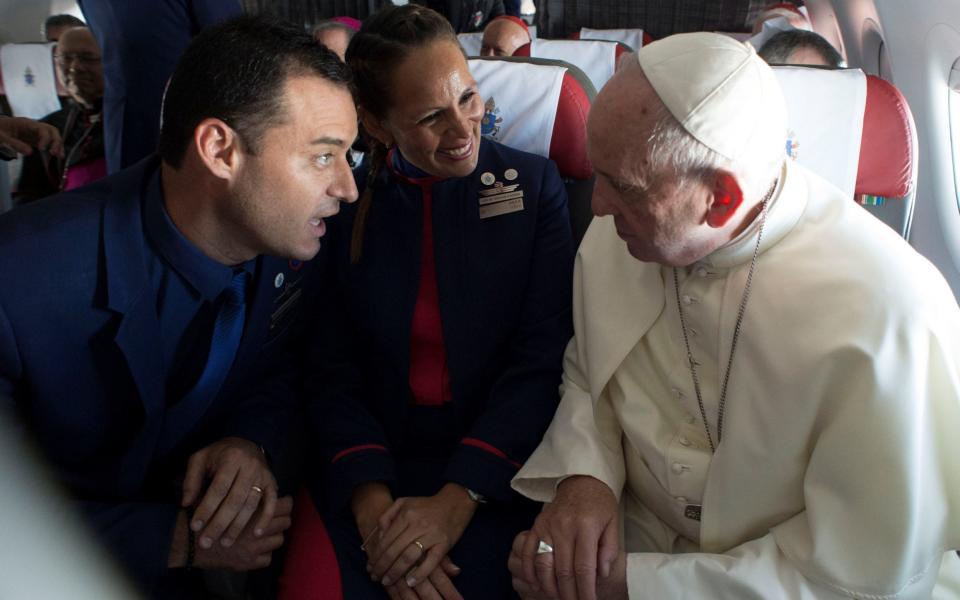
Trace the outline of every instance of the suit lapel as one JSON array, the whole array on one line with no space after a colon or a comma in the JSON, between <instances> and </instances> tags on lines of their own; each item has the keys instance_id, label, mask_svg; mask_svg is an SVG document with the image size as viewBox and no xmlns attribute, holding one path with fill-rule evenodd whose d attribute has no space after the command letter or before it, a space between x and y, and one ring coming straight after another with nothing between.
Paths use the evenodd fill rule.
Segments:
<instances>
[{"instance_id":1,"label":"suit lapel","mask_svg":"<svg viewBox=\"0 0 960 600\"><path fill-rule=\"evenodd\" d=\"M159 325L155 298L146 276L144 239L141 215L141 204L148 165L146 160L130 170L127 180L118 180L118 187L133 189L136 193L118 193L105 203L103 211L103 244L107 290L107 308L119 314L121 319L114 340L125 359L148 418L160 413L164 406L164 388Z\"/></svg>"},{"instance_id":2,"label":"suit lapel","mask_svg":"<svg viewBox=\"0 0 960 600\"><path fill-rule=\"evenodd\" d=\"M122 493L131 493L139 487L152 459L163 424L165 387L162 364L160 330L155 297L146 275L145 253L141 207L146 185L153 181L151 174L157 167L157 159L147 159L113 179L116 188L104 205L102 216L102 237L107 295L106 307L119 315L120 321L113 341L123 356L138 393L145 414L143 424L123 457L118 484Z\"/></svg>"}]
</instances>

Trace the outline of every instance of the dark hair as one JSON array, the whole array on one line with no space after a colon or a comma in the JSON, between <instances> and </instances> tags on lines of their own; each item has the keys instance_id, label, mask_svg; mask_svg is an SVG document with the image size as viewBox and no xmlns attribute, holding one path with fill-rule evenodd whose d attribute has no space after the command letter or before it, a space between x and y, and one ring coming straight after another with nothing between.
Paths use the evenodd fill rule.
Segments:
<instances>
[{"instance_id":1,"label":"dark hair","mask_svg":"<svg viewBox=\"0 0 960 600\"><path fill-rule=\"evenodd\" d=\"M357 104L381 120L392 103L391 87L393 72L415 50L438 40L447 40L459 45L455 31L447 19L435 11L420 5L408 4L401 6L386 6L364 20L362 27L353 38L347 50L345 58L353 73L354 94ZM352 262L357 262L361 256L365 222L371 206L374 182L385 164L387 148L378 140L366 135L370 150L369 169L365 189L359 201L353 228L350 253Z\"/></svg>"},{"instance_id":2,"label":"dark hair","mask_svg":"<svg viewBox=\"0 0 960 600\"><path fill-rule=\"evenodd\" d=\"M42 34L45 39L50 28L57 27L79 27L86 26L86 23L80 19L70 14L57 14L49 17L43 22Z\"/></svg>"},{"instance_id":3,"label":"dark hair","mask_svg":"<svg viewBox=\"0 0 960 600\"><path fill-rule=\"evenodd\" d=\"M181 166L197 125L207 118L219 118L236 131L246 152L255 155L264 132L282 122L285 116L283 97L286 79L293 76L314 75L349 89L350 81L349 69L334 53L316 42L313 37L296 27L264 16L241 16L205 30L192 41L179 60L164 96L158 152L164 161L177 169Z\"/></svg>"},{"instance_id":4,"label":"dark hair","mask_svg":"<svg viewBox=\"0 0 960 600\"><path fill-rule=\"evenodd\" d=\"M790 30L778 33L767 40L758 52L759 56L770 64L788 64L794 51L803 48L809 48L817 52L828 66L832 68L840 68L844 66L843 58L839 53L825 38L814 32L802 30Z\"/></svg>"}]
</instances>

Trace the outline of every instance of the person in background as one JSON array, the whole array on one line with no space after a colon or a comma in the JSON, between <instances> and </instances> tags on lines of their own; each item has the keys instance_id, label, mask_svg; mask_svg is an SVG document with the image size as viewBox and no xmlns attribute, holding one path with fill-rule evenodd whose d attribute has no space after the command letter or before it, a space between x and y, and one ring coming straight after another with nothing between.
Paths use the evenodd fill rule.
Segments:
<instances>
[{"instance_id":1,"label":"person in background","mask_svg":"<svg viewBox=\"0 0 960 600\"><path fill-rule=\"evenodd\" d=\"M419 3L429 7L447 18L454 28L456 33L465 33L481 31L495 17L506 14L504 0L420 0Z\"/></svg>"},{"instance_id":2,"label":"person in background","mask_svg":"<svg viewBox=\"0 0 960 600\"><path fill-rule=\"evenodd\" d=\"M104 102L104 139L108 173L114 173L156 152L160 127L161 106L165 87L183 50L194 36L206 27L242 13L238 0L189 0L144 2L127 0L76 0L101 48L105 79Z\"/></svg>"},{"instance_id":3,"label":"person in background","mask_svg":"<svg viewBox=\"0 0 960 600\"><path fill-rule=\"evenodd\" d=\"M844 68L846 64L839 52L824 38L815 32L798 29L779 33L768 39L757 52L768 64L807 65L823 66L833 69Z\"/></svg>"},{"instance_id":4,"label":"person in background","mask_svg":"<svg viewBox=\"0 0 960 600\"><path fill-rule=\"evenodd\" d=\"M570 336L572 238L565 189L555 164L545 158L512 149L480 137L484 104L452 28L437 12L413 4L386 8L367 18L348 49L361 123L372 139L366 167L359 175L362 199L344 211L331 234L331 251L338 275L321 313L339 315L318 338L314 374L308 386L312 429L320 447L311 464L324 495L316 495L339 560L344 599L464 598L469 600L514 598L505 561L513 536L531 523L531 505L509 489L509 481L540 438L555 409L563 348ZM287 565L314 564L310 547L290 548ZM324 582L296 584L309 593Z\"/></svg>"},{"instance_id":5,"label":"person in background","mask_svg":"<svg viewBox=\"0 0 960 600\"><path fill-rule=\"evenodd\" d=\"M66 30L77 27L82 27L86 25L81 19L69 14L57 14L49 17L44 21L41 32L44 39L48 42L55 42L59 41L61 34Z\"/></svg>"},{"instance_id":6,"label":"person in background","mask_svg":"<svg viewBox=\"0 0 960 600\"><path fill-rule=\"evenodd\" d=\"M346 23L336 19L331 19L320 23L313 30L313 35L317 42L324 45L335 53L343 61L350 41L357 30Z\"/></svg>"},{"instance_id":7,"label":"person in background","mask_svg":"<svg viewBox=\"0 0 960 600\"><path fill-rule=\"evenodd\" d=\"M574 307L575 334L565 357L563 399L546 437L513 481L514 489L545 504L531 531L518 536L509 563L517 591L528 600L656 600L672 598L957 599L960 571L960 462L956 431L960 418L960 308L943 276L896 233L855 204L837 188L783 155L789 125L786 104L774 72L749 46L717 33L674 35L643 47L600 91L589 115L588 146L597 178L592 200L595 217L577 253Z\"/></svg>"},{"instance_id":8,"label":"person in background","mask_svg":"<svg viewBox=\"0 0 960 600\"><path fill-rule=\"evenodd\" d=\"M52 155L62 157L63 153L62 140L58 131L55 127L32 119L0 115L0 159L13 160L18 153L28 157L36 150L47 152Z\"/></svg>"},{"instance_id":9,"label":"person in background","mask_svg":"<svg viewBox=\"0 0 960 600\"><path fill-rule=\"evenodd\" d=\"M99 49L92 33L85 27L75 27L64 32L53 55L59 76L70 97L66 107L43 118L42 122L47 123L57 128L64 143L64 157L59 157L45 152L35 153L25 158L14 198L20 204L87 184L102 178L106 173L103 143L102 106L103 88L103 73Z\"/></svg>"},{"instance_id":10,"label":"person in background","mask_svg":"<svg viewBox=\"0 0 960 600\"><path fill-rule=\"evenodd\" d=\"M174 71L165 102L159 154L91 185L17 208L0 217L0 273L25 285L0 285L0 397L10 398L0 406L34 436L66 490L121 566L150 598L205 598L204 575L211 570L251 571L268 566L290 523L292 500L285 494L283 477L298 449L289 447L299 419L298 395L307 320L311 320L325 260L319 254L327 219L358 195L345 155L358 130L347 67L301 29L263 18L242 17L204 31L190 45Z\"/></svg>"},{"instance_id":11,"label":"person in background","mask_svg":"<svg viewBox=\"0 0 960 600\"><path fill-rule=\"evenodd\" d=\"M502 15L495 18L484 28L480 52L480 56L511 56L517 48L532 41L527 23L518 17L506 15Z\"/></svg>"}]
</instances>

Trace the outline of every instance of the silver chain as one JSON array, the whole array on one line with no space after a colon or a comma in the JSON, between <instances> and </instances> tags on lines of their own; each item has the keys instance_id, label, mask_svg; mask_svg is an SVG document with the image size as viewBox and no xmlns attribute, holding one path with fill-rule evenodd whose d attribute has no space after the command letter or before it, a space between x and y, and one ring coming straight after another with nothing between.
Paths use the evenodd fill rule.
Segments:
<instances>
[{"instance_id":1,"label":"silver chain","mask_svg":"<svg viewBox=\"0 0 960 600\"><path fill-rule=\"evenodd\" d=\"M748 272L744 292L739 307L738 315L734 329L730 352L721 388L718 410L717 427L717 440L715 445L710 431L696 369L697 364L691 351L680 296L677 268L673 267L673 276L676 299L689 366L706 435L712 454L721 440L726 394L734 355L751 289L752 280L758 257L769 201L777 187L779 178L770 189L762 201L760 218L756 244Z\"/></svg>"}]
</instances>

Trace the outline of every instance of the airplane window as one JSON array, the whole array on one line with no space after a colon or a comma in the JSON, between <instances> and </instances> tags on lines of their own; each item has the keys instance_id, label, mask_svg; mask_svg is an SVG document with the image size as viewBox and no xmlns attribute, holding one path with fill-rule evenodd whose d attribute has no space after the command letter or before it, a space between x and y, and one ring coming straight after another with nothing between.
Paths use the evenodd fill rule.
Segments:
<instances>
[{"instance_id":1,"label":"airplane window","mask_svg":"<svg viewBox=\"0 0 960 600\"><path fill-rule=\"evenodd\" d=\"M949 84L950 86L949 101L951 136L953 159L953 168L955 184L955 194L957 195L958 209L960 209L960 58L952 66Z\"/></svg>"}]
</instances>

